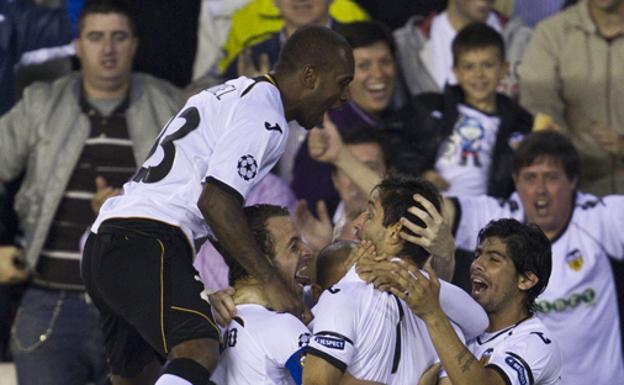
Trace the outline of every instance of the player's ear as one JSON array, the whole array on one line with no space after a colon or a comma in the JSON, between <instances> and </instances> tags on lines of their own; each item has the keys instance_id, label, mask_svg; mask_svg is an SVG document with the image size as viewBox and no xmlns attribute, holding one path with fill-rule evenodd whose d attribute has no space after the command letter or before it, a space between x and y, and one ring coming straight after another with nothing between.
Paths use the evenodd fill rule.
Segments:
<instances>
[{"instance_id":1,"label":"player's ear","mask_svg":"<svg viewBox=\"0 0 624 385\"><path fill-rule=\"evenodd\" d=\"M301 73L301 79L304 87L311 90L315 88L317 83L318 76L318 72L316 68L309 64L303 66Z\"/></svg>"},{"instance_id":2,"label":"player's ear","mask_svg":"<svg viewBox=\"0 0 624 385\"><path fill-rule=\"evenodd\" d=\"M527 272L520 274L519 273L518 284L518 288L523 291L527 291L533 287L538 283L539 279L533 272L527 271Z\"/></svg>"},{"instance_id":3,"label":"player's ear","mask_svg":"<svg viewBox=\"0 0 624 385\"><path fill-rule=\"evenodd\" d=\"M397 245L401 243L402 242L402 238L400 237L400 233L403 227L399 221L392 225L388 227L389 238L388 242L392 245Z\"/></svg>"}]
</instances>

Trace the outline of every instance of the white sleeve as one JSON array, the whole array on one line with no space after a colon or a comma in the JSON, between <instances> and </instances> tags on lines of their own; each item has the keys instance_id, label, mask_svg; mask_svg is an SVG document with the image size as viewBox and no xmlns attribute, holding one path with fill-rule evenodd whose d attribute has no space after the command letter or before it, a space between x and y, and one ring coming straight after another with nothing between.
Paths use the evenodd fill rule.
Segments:
<instances>
[{"instance_id":1,"label":"white sleeve","mask_svg":"<svg viewBox=\"0 0 624 385\"><path fill-rule=\"evenodd\" d=\"M512 346L508 346L504 349L500 350L495 349L486 366L499 372L508 385L552 384L560 378L561 366L561 358L559 350L555 342L551 340L543 333L532 332L520 342Z\"/></svg>"},{"instance_id":2,"label":"white sleeve","mask_svg":"<svg viewBox=\"0 0 624 385\"><path fill-rule=\"evenodd\" d=\"M506 200L501 200L486 196L466 196L456 198L458 202L456 215L458 215L458 225L455 237L457 248L472 251L477 247L477 235L482 228L492 220L510 217L522 220L522 211L518 201L513 197Z\"/></svg>"},{"instance_id":3,"label":"white sleeve","mask_svg":"<svg viewBox=\"0 0 624 385\"><path fill-rule=\"evenodd\" d=\"M355 352L354 342L356 337L357 314L356 310L358 301L347 288L343 287L337 289L333 287L324 291L314 309L313 335L308 348L308 354L316 356L323 359L343 372L352 362Z\"/></svg>"},{"instance_id":4,"label":"white sleeve","mask_svg":"<svg viewBox=\"0 0 624 385\"><path fill-rule=\"evenodd\" d=\"M601 226L596 226L602 229L600 242L603 246L610 257L619 260L624 260L624 236L621 229L624 228L624 195L612 195L602 198L603 205L600 206L599 210L596 214L595 220L602 221Z\"/></svg>"},{"instance_id":5,"label":"white sleeve","mask_svg":"<svg viewBox=\"0 0 624 385\"><path fill-rule=\"evenodd\" d=\"M455 326L460 328L466 340L470 340L478 336L487 328L489 321L485 310L469 295L462 289L450 283L441 280L440 293L440 304L442 309L449 319Z\"/></svg>"},{"instance_id":6,"label":"white sleeve","mask_svg":"<svg viewBox=\"0 0 624 385\"><path fill-rule=\"evenodd\" d=\"M245 199L255 184L262 179L275 165L283 153L288 135L288 126L281 112L274 104L282 102L267 92L262 92L261 88L267 85L257 85L258 92L251 92L243 98L229 120L228 127L224 127L224 132L218 139L208 164L208 168L204 179L213 178L227 185L235 190Z\"/></svg>"},{"instance_id":7,"label":"white sleeve","mask_svg":"<svg viewBox=\"0 0 624 385\"><path fill-rule=\"evenodd\" d=\"M311 336L310 330L297 318L289 314L279 314L277 317L278 323L264 334L265 346L268 348L266 354L279 366L287 368L296 384L300 384L302 375L302 361L308 346Z\"/></svg>"}]
</instances>

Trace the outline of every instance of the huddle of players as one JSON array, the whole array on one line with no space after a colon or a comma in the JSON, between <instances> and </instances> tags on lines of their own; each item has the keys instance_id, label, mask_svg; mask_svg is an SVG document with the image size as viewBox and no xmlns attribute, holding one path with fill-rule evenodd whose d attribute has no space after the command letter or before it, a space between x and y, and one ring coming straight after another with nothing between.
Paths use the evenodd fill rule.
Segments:
<instances>
[{"instance_id":1,"label":"huddle of players","mask_svg":"<svg viewBox=\"0 0 624 385\"><path fill-rule=\"evenodd\" d=\"M356 221L359 242L337 241L321 251L316 262L317 283L324 290L312 310L315 319L307 326L291 314L273 312L267 307L256 279L226 254L237 310L222 336L222 355L211 380L217 385L266 383L319 385L344 383L353 384L560 384L561 357L557 344L541 322L532 314L533 301L546 288L551 269L551 244L539 228L510 219L494 220L479 232L476 258L471 268L472 298L460 289L439 279L430 265L421 271L432 251L454 254L454 246L424 248L404 240L400 234L419 235L438 245L453 235L441 216L442 199L434 187L424 180L389 176L371 192L368 208ZM244 209L255 239L285 280L296 286L296 276L305 247L285 209L269 205L257 205ZM215 309L219 310L219 299L213 296ZM430 232L418 232L417 226Z\"/></svg>"}]
</instances>

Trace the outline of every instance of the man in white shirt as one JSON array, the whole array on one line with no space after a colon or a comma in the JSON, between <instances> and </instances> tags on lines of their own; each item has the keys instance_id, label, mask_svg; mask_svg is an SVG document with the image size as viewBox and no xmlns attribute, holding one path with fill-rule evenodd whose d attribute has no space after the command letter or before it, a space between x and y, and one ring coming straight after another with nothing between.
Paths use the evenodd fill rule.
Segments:
<instances>
[{"instance_id":1,"label":"man in white shirt","mask_svg":"<svg viewBox=\"0 0 624 385\"><path fill-rule=\"evenodd\" d=\"M324 27L307 27L299 30L286 43L273 73L255 80L242 77L202 92L190 98L179 114L171 119L158 138L149 156L132 180L125 184L122 195L108 200L102 207L85 247L82 272L89 293L103 315L110 363L114 374L113 383L140 378L154 381L142 370L165 356L169 361L155 385L196 384L206 380L216 365L218 356L218 330L213 321L209 304L199 298L203 285L193 279L196 273L192 266L195 240L213 234L227 253L235 258L261 281L269 305L276 310L302 315L301 301L291 288L278 276L253 239L243 214L241 204L249 191L280 159L288 134L288 122L294 121L308 129L319 123L326 109L344 104L349 84L353 77L353 58L351 49L342 37Z\"/></svg>"},{"instance_id":2,"label":"man in white shirt","mask_svg":"<svg viewBox=\"0 0 624 385\"><path fill-rule=\"evenodd\" d=\"M353 266L342 279L323 293L314 309L313 333L304 369L304 383L308 385L335 384L347 380L363 384L403 384L416 383L424 371L438 360L425 327L424 322L407 310L406 305L395 296L377 290L359 278ZM414 219L413 215L407 212L413 195L421 194L433 210L440 210L441 198L433 186L424 180L389 178L380 183L372 192L367 211L367 218L361 229L363 239L372 242L377 253L396 257L421 266L430 253L418 245L403 241L400 235L403 229L401 220L403 216ZM470 322L475 322L481 326L477 332L472 331L468 337L476 337L485 327L485 319L481 322L481 308L465 293L458 288L455 296L461 296L463 316Z\"/></svg>"},{"instance_id":3,"label":"man in white shirt","mask_svg":"<svg viewBox=\"0 0 624 385\"><path fill-rule=\"evenodd\" d=\"M309 330L300 320L288 313L280 313L270 310L260 282L233 258L225 256L230 271L229 276L230 284L236 290L233 299L236 306L236 315L229 324L222 342L223 351L218 365L211 379L216 385L297 384L301 384L301 364L304 352L310 337ZM274 265L280 276L292 286L296 286L295 275L304 251L303 244L287 209L277 206L262 204L244 208L244 212L255 240Z\"/></svg>"},{"instance_id":4,"label":"man in white shirt","mask_svg":"<svg viewBox=\"0 0 624 385\"><path fill-rule=\"evenodd\" d=\"M429 279L417 269L407 266L401 266L397 268L392 292L405 301L415 313L424 320L444 369L453 385L479 384L484 385L552 385L562 383L561 356L556 339L533 312L535 298L546 288L551 270L551 243L537 226L523 224L513 219L501 219L491 222L479 232L475 259L471 266L472 296L488 312L489 326L484 333L473 340L466 347L455 333L439 304L439 281L434 271L429 268Z\"/></svg>"}]
</instances>

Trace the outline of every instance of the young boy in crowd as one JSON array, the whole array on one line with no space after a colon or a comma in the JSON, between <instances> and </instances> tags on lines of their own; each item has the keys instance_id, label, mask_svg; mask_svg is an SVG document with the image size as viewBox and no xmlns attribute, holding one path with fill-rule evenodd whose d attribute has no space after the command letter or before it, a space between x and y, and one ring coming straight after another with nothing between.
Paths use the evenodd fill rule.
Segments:
<instances>
[{"instance_id":1,"label":"young boy in crowd","mask_svg":"<svg viewBox=\"0 0 624 385\"><path fill-rule=\"evenodd\" d=\"M508 197L513 191L513 182L511 176L511 160L513 153L513 145L525 134L531 131L534 119L529 113L505 95L496 92L497 86L508 70L508 64L505 60L505 48L502 36L494 29L484 23L477 23L468 26L458 33L452 44L453 60L453 69L459 84L455 86L447 85L443 93L424 93L417 96L414 102L414 111L410 111L412 118L411 140L421 149L422 161L417 166L424 177L430 180L449 195L479 195L486 194L497 197Z\"/></svg>"}]
</instances>

